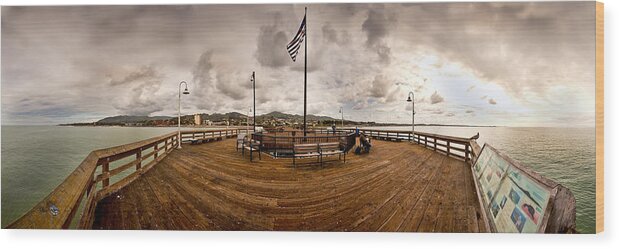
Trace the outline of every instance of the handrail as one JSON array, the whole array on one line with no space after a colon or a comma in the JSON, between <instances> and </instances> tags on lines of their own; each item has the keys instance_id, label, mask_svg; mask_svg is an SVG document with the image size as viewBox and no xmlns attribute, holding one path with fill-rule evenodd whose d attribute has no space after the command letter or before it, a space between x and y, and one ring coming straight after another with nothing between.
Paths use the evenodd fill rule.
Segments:
<instances>
[{"instance_id":1,"label":"handrail","mask_svg":"<svg viewBox=\"0 0 619 249\"><path fill-rule=\"evenodd\" d=\"M22 216L7 226L7 228L25 228L48 229L69 228L74 221L75 214L82 208L77 228L82 229L90 229L94 220L94 213L98 201L128 185L155 165L174 149L178 146L179 137L177 132L172 132L167 134L123 145L92 151L72 173L47 196ZM212 137L223 136L228 137L238 134L238 129L181 131L181 142L184 135L189 134L195 138L197 134ZM119 175L131 168L136 169L127 175ZM121 177L116 182L110 183L114 176ZM123 162L131 157L135 157L128 162ZM110 167L112 163L119 164L114 167ZM81 205L85 197L87 202Z\"/></svg>"},{"instance_id":2,"label":"handrail","mask_svg":"<svg viewBox=\"0 0 619 249\"><path fill-rule=\"evenodd\" d=\"M479 152L475 152L473 148L477 149L480 145L474 146L478 143L475 142L476 136L469 138L451 136L422 132L401 131L395 130L360 129L359 132L367 136L377 139L403 141L401 140L410 141L444 154L448 156L457 158L468 162L469 164L478 156ZM346 128L348 129L340 129L346 131L355 131L355 129Z\"/></svg>"}]
</instances>

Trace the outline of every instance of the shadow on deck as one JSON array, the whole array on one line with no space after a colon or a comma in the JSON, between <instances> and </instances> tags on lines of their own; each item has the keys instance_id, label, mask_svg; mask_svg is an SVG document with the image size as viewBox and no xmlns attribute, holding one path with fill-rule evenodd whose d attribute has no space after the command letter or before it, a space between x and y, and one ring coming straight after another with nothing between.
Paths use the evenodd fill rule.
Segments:
<instances>
[{"instance_id":1,"label":"shadow on deck","mask_svg":"<svg viewBox=\"0 0 619 249\"><path fill-rule=\"evenodd\" d=\"M274 159L264 154L262 160L250 163L247 153L244 159L235 149L235 139L198 145L185 145L182 150L175 150L149 171L129 185L100 201L96 209L93 229L155 229L178 230L255 230L336 231L408 231L431 232L485 232L470 167L464 162L406 142L387 142L375 140L371 153L359 156L349 153L345 163L336 160L325 164L324 168L314 164L293 168L291 159ZM316 159L306 159L301 162L312 162Z\"/></svg>"}]
</instances>

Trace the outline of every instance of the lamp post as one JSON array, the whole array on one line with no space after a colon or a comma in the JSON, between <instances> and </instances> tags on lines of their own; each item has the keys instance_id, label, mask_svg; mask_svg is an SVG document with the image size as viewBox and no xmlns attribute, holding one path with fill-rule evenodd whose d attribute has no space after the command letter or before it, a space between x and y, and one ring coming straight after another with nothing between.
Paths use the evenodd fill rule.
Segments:
<instances>
[{"instance_id":1,"label":"lamp post","mask_svg":"<svg viewBox=\"0 0 619 249\"><path fill-rule=\"evenodd\" d=\"M412 142L414 142L414 131L415 133L414 126L414 120L415 110L414 95L413 91L410 91L408 97L407 102L411 102L412 104Z\"/></svg>"},{"instance_id":2,"label":"lamp post","mask_svg":"<svg viewBox=\"0 0 619 249\"><path fill-rule=\"evenodd\" d=\"M247 114L246 130L246 134L249 135L249 116L252 110L252 108L250 107Z\"/></svg>"},{"instance_id":3,"label":"lamp post","mask_svg":"<svg viewBox=\"0 0 619 249\"><path fill-rule=\"evenodd\" d=\"M253 132L256 133L256 112L255 114L256 109L255 102L256 104L255 86L256 82L255 77L255 70L252 74L250 79L252 83L253 93L253 119L254 117L253 124Z\"/></svg>"},{"instance_id":4,"label":"lamp post","mask_svg":"<svg viewBox=\"0 0 619 249\"><path fill-rule=\"evenodd\" d=\"M181 129L181 87L184 83L185 87L184 91L182 91L182 94L186 94L185 95L189 94L188 87L187 89L187 84L185 81L181 81L179 84L178 106L178 147L176 148L180 149L182 148L181 145Z\"/></svg>"},{"instance_id":5,"label":"lamp post","mask_svg":"<svg viewBox=\"0 0 619 249\"><path fill-rule=\"evenodd\" d=\"M344 126L344 118L343 107L340 107L339 113L341 113L342 129Z\"/></svg>"}]
</instances>

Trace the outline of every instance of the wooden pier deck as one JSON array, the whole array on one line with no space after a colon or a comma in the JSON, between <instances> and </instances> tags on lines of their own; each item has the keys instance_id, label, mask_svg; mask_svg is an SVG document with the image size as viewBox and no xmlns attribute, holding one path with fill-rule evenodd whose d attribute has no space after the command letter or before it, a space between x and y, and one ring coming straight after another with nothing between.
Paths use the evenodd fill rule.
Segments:
<instances>
[{"instance_id":1,"label":"wooden pier deck","mask_svg":"<svg viewBox=\"0 0 619 249\"><path fill-rule=\"evenodd\" d=\"M180 150L174 150L150 170L117 192L99 201L94 214L93 229L145 229L190 230L366 231L472 232L486 232L469 164L418 145L401 142L374 141L371 153L363 155L348 154L346 162L336 160L325 164L324 169L317 165L309 165L293 168L291 159L273 158L264 154L261 160L252 162L235 150L235 139L226 140L198 145L186 145ZM315 162L315 158L300 161Z\"/></svg>"}]
</instances>

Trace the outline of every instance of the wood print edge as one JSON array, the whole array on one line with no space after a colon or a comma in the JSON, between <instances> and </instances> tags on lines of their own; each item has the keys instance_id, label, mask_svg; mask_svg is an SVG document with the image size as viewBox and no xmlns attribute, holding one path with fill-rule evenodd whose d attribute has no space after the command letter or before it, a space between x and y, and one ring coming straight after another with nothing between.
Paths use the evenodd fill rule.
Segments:
<instances>
[{"instance_id":1,"label":"wood print edge","mask_svg":"<svg viewBox=\"0 0 619 249\"><path fill-rule=\"evenodd\" d=\"M596 233L604 232L604 5L600 2L596 2L595 19L596 17L595 38L595 50L596 66L595 79L596 109L595 114L596 158Z\"/></svg>"}]
</instances>

